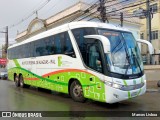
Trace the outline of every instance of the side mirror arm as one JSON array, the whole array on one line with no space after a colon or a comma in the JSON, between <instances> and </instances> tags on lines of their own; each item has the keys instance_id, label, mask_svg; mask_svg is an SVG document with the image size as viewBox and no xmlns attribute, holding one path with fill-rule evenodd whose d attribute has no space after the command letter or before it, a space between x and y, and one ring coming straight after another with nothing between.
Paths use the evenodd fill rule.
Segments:
<instances>
[{"instance_id":1,"label":"side mirror arm","mask_svg":"<svg viewBox=\"0 0 160 120\"><path fill-rule=\"evenodd\" d=\"M100 41L101 41L102 45L103 44L105 54L106 53L110 53L110 43L108 39L109 38L104 37L106 36L98 35L87 35L83 37L86 38L96 39Z\"/></svg>"},{"instance_id":2,"label":"side mirror arm","mask_svg":"<svg viewBox=\"0 0 160 120\"><path fill-rule=\"evenodd\" d=\"M137 39L137 42L146 44L148 47L149 52L150 54L154 54L154 50L153 46L149 41L140 39Z\"/></svg>"}]
</instances>

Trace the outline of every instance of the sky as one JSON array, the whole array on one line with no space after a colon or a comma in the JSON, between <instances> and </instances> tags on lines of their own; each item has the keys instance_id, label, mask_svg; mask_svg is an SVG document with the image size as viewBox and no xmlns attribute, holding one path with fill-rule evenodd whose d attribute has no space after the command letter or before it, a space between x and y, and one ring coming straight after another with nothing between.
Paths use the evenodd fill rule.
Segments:
<instances>
[{"instance_id":1,"label":"sky","mask_svg":"<svg viewBox=\"0 0 160 120\"><path fill-rule=\"evenodd\" d=\"M48 0L0 0L0 31L5 31L4 27L7 26L9 26L9 43L15 43L15 38L17 34L17 32L21 32L27 29L27 28L29 24L36 16L35 14L30 17L26 20L24 21L23 19L30 15L36 10L45 4ZM51 16L57 13L74 4L80 1L86 2L88 3L92 3L98 0L50 0L44 7L38 11L38 18L42 19L46 19ZM0 45L1 47L3 43L4 45L5 39L5 35L1 33L0 34ZM20 24L16 24L20 22ZM14 24L14 28L13 26ZM24 22L21 22L22 21Z\"/></svg>"},{"instance_id":2,"label":"sky","mask_svg":"<svg viewBox=\"0 0 160 120\"><path fill-rule=\"evenodd\" d=\"M83 2L87 2L85 3L92 4L99 0L0 0L0 32L3 31L5 31L4 27L7 26L9 26L9 43L15 43L15 38L17 34L17 32L21 32L27 29L27 28L29 24L36 16L36 14L33 15L26 20L24 20L25 18L29 16L36 10L42 6L46 3L47 3L43 8L38 11L38 18L42 19L46 19L63 10L75 4L80 1ZM0 50L3 43L4 45L5 41L5 34L1 33L0 34ZM125 1L123 0L118 0L121 1ZM134 0L129 0L132 1L136 1ZM46 2L49 1L48 3Z\"/></svg>"}]
</instances>

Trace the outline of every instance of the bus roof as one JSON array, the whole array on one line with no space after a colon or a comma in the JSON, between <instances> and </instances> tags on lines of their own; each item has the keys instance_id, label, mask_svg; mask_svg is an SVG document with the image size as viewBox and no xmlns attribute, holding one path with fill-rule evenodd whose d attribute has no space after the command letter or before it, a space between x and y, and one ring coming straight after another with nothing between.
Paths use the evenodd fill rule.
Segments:
<instances>
[{"instance_id":1,"label":"bus roof","mask_svg":"<svg viewBox=\"0 0 160 120\"><path fill-rule=\"evenodd\" d=\"M68 31L66 30L72 29L86 27L90 27L105 28L115 30L125 31L129 32L130 31L124 28L115 26L111 24L98 22L82 21L77 21L79 22L75 22L67 23L63 25L53 28L49 30L36 35L21 42L13 45L8 48L8 49L14 47L30 42L43 38L56 34L60 33L61 32Z\"/></svg>"},{"instance_id":2,"label":"bus roof","mask_svg":"<svg viewBox=\"0 0 160 120\"><path fill-rule=\"evenodd\" d=\"M73 22L69 23L70 30L71 29L72 29L84 27L91 27L104 28L116 30L125 31L130 31L128 29L120 27L118 27L114 25L106 23L96 22L84 21L80 21L78 22Z\"/></svg>"}]
</instances>

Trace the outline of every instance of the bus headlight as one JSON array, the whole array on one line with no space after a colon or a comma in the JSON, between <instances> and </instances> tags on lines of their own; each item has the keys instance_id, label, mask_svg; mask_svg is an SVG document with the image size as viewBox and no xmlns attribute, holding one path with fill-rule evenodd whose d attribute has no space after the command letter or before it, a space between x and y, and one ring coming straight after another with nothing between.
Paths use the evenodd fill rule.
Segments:
<instances>
[{"instance_id":1,"label":"bus headlight","mask_svg":"<svg viewBox=\"0 0 160 120\"><path fill-rule=\"evenodd\" d=\"M113 87L117 89L121 89L123 86L119 84L114 83L105 81L105 84L111 87Z\"/></svg>"},{"instance_id":2,"label":"bus headlight","mask_svg":"<svg viewBox=\"0 0 160 120\"><path fill-rule=\"evenodd\" d=\"M112 84L112 88L113 87L117 89L121 89L122 87L122 85L117 84L113 83L115 84Z\"/></svg>"},{"instance_id":3,"label":"bus headlight","mask_svg":"<svg viewBox=\"0 0 160 120\"><path fill-rule=\"evenodd\" d=\"M106 81L105 80L105 84L111 87L125 91L128 91L142 88L145 84L143 83L138 84L134 85L127 85L127 86L114 83Z\"/></svg>"}]
</instances>

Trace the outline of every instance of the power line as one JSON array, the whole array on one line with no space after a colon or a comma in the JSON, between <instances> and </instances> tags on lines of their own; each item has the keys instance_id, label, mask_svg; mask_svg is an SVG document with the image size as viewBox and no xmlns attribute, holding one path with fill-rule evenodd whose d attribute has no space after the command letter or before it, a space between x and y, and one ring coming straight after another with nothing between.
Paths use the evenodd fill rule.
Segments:
<instances>
[{"instance_id":1,"label":"power line","mask_svg":"<svg viewBox=\"0 0 160 120\"><path fill-rule=\"evenodd\" d=\"M51 0L48 0L46 1L40 6L35 10L27 16L25 18L21 18L23 19L18 22L9 26L9 28L12 28L22 23L28 19L33 15L37 13L35 12L37 12L47 5Z\"/></svg>"},{"instance_id":2,"label":"power line","mask_svg":"<svg viewBox=\"0 0 160 120\"><path fill-rule=\"evenodd\" d=\"M146 3L146 2L141 2L141 3L139 3L121 8L117 10L112 10L113 11L107 12L106 14L113 13L114 12L120 11L124 9L127 9L127 8L132 8L132 7L135 7ZM98 11L93 12L88 15L78 20L79 21L82 20L94 14L96 14ZM119 2L120 5L122 2L125 2L126 0L125 1ZM154 1L154 0L151 0ZM113 4L113 5L115 5ZM127 0L128 1L128 0ZM116 3L117 4L117 3ZM98 17L98 16L97 17Z\"/></svg>"},{"instance_id":3,"label":"power line","mask_svg":"<svg viewBox=\"0 0 160 120\"><path fill-rule=\"evenodd\" d=\"M86 9L85 9L81 15L82 17L84 15L95 8L96 7L98 2L99 2L99 0L97 1ZM77 17L79 18L75 18L70 21L71 22L76 20L81 17Z\"/></svg>"},{"instance_id":4,"label":"power line","mask_svg":"<svg viewBox=\"0 0 160 120\"><path fill-rule=\"evenodd\" d=\"M54 8L55 9L56 8L58 3L60 3L58 0L56 3L51 6L48 10L41 14L42 15L43 15L47 13L53 9Z\"/></svg>"},{"instance_id":5,"label":"power line","mask_svg":"<svg viewBox=\"0 0 160 120\"><path fill-rule=\"evenodd\" d=\"M46 0L42 0L40 2L33 7L32 6L32 11L31 9L27 11L29 12L25 13L27 14L22 17L23 18L27 17L25 16L27 15L31 15L29 14L34 13L32 12L36 10L36 7L37 9L40 5L44 4L44 1L46 2Z\"/></svg>"},{"instance_id":6,"label":"power line","mask_svg":"<svg viewBox=\"0 0 160 120\"><path fill-rule=\"evenodd\" d=\"M125 0L117 3L115 3L104 7L108 7L112 6L123 3L124 2L128 1L129 0ZM90 15L85 16L82 18L77 21L80 21L96 13L97 12L99 11L96 11L89 14ZM110 1L105 1L105 3L104 4L116 1L118 0L112 0ZM96 8L98 6L97 4Z\"/></svg>"},{"instance_id":7,"label":"power line","mask_svg":"<svg viewBox=\"0 0 160 120\"><path fill-rule=\"evenodd\" d=\"M98 0L94 3L92 3L92 5L86 9L85 9L81 15L82 16L88 13L90 13L88 12L99 6L98 2L99 4L99 0ZM69 22L71 22L77 20L79 21L88 17L89 15L90 17L90 14L86 16L85 17L80 19L80 20L77 19L81 17L75 18ZM118 0L111 0L109 1L105 0L104 4L116 1Z\"/></svg>"},{"instance_id":8,"label":"power line","mask_svg":"<svg viewBox=\"0 0 160 120\"><path fill-rule=\"evenodd\" d=\"M110 13L115 12L125 9L138 6L146 3L147 2L141 2L143 3L139 3L134 5L124 7L117 10L114 10L107 13Z\"/></svg>"}]
</instances>

